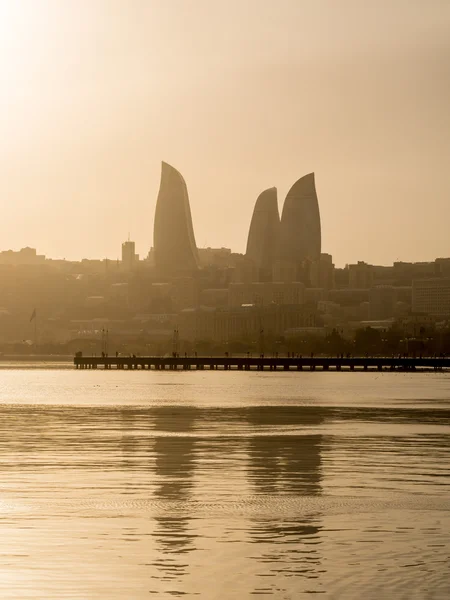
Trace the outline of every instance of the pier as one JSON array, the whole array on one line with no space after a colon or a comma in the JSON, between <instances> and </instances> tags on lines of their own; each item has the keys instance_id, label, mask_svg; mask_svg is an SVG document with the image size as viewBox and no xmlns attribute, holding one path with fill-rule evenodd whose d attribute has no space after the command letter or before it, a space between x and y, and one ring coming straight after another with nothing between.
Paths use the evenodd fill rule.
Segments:
<instances>
[{"instance_id":1,"label":"pier","mask_svg":"<svg viewBox=\"0 0 450 600\"><path fill-rule=\"evenodd\" d=\"M450 358L444 357L423 357L417 358L409 357L335 357L278 357L274 358L266 357L205 357L195 356L159 357L85 356L75 356L74 365L76 369L157 370L215 370L300 371L304 370L311 371L370 371L408 371L427 370L440 371L450 369Z\"/></svg>"}]
</instances>

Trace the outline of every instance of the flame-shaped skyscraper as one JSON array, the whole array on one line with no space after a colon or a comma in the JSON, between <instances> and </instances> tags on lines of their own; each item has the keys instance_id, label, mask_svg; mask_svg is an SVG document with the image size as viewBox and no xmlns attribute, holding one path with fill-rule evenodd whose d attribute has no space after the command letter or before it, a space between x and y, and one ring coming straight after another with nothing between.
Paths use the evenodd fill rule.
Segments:
<instances>
[{"instance_id":1,"label":"flame-shaped skyscraper","mask_svg":"<svg viewBox=\"0 0 450 600\"><path fill-rule=\"evenodd\" d=\"M193 228L189 199L185 180L179 172L167 163L162 162L161 181L157 201L154 223L154 244L155 266L161 273L170 275L174 273L192 271L198 268L198 255Z\"/></svg>"},{"instance_id":2,"label":"flame-shaped skyscraper","mask_svg":"<svg viewBox=\"0 0 450 600\"><path fill-rule=\"evenodd\" d=\"M282 213L280 229L280 239L278 255L279 259L298 263L306 259L314 261L320 259L321 249L321 230L320 215L315 183L314 173L310 173L297 181L291 188L286 197Z\"/></svg>"},{"instance_id":3,"label":"flame-shaped skyscraper","mask_svg":"<svg viewBox=\"0 0 450 600\"><path fill-rule=\"evenodd\" d=\"M271 272L279 243L279 237L280 221L277 197L277 189L274 187L263 191L258 197L254 209L249 232L247 245L246 256L251 259L263 277L271 276Z\"/></svg>"}]
</instances>

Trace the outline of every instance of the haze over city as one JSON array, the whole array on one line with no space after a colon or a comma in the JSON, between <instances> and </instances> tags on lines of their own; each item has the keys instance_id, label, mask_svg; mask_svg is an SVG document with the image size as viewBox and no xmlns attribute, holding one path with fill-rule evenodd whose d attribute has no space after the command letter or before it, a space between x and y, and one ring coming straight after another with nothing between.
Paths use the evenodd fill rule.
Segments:
<instances>
[{"instance_id":1,"label":"haze over city","mask_svg":"<svg viewBox=\"0 0 450 600\"><path fill-rule=\"evenodd\" d=\"M450 599L450 243L450 0L0 0L0 515L0 600L142 600L179 597L212 600L243 600L261 595L277 600L320 595L338 600Z\"/></svg>"},{"instance_id":2,"label":"haze over city","mask_svg":"<svg viewBox=\"0 0 450 600\"><path fill-rule=\"evenodd\" d=\"M197 246L228 247L244 253L255 199L262 190L276 185L280 204L298 175L314 171L321 208L323 251L332 253L336 265L362 260L387 265L396 260L430 260L448 254L450 127L450 3L438 0L394 2L263 0L215 2L97 0L93 2L0 1L0 131L3 141L0 158L0 193L4 200L0 230L1 250L31 245L47 256L71 259L117 257L121 242L130 230L138 252L144 256L152 244L153 219L163 159L180 168L188 186Z\"/></svg>"}]
</instances>

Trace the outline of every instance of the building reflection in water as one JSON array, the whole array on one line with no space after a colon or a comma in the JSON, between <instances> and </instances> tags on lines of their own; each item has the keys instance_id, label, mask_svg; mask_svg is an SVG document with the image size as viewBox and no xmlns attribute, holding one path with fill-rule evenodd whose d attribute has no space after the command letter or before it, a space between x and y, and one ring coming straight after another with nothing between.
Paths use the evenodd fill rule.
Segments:
<instances>
[{"instance_id":1,"label":"building reflection in water","mask_svg":"<svg viewBox=\"0 0 450 600\"><path fill-rule=\"evenodd\" d=\"M191 566L187 555L200 545L195 543L205 525L201 520L209 517L203 512L193 514L199 495L219 507L231 500L230 488L244 473L247 483L240 492L251 497L251 512L246 518L244 538L238 536L242 529L233 513L215 522L216 534L223 527L222 536L231 527L233 536L237 535L239 543L249 542L249 558L258 564L256 575L266 578L273 577L279 587L284 577L299 576L314 579L321 570L320 542L320 523L316 510L308 500L321 494L321 451L322 437L316 430L325 421L325 415L311 407L254 407L223 409L205 409L182 406L165 406L138 410L135 414L125 410L122 419L127 433L122 440L127 469L144 471L152 507L151 536L157 546L147 564L157 570L153 576L181 590ZM227 473L228 484L222 485L223 473ZM252 552L253 544L258 545L258 551Z\"/></svg>"},{"instance_id":2,"label":"building reflection in water","mask_svg":"<svg viewBox=\"0 0 450 600\"><path fill-rule=\"evenodd\" d=\"M189 501L192 493L195 464L194 452L196 440L193 434L198 409L191 407L178 407L161 407L154 410L152 427L155 435L153 446L155 483L154 495L161 505L155 516L156 527L153 534L160 548L161 557L153 564L163 571L164 580L175 580L186 573L187 565L180 560L180 554L186 554L194 549L193 542L196 536L189 527L193 517L189 510Z\"/></svg>"},{"instance_id":3,"label":"building reflection in water","mask_svg":"<svg viewBox=\"0 0 450 600\"><path fill-rule=\"evenodd\" d=\"M148 443L146 435L142 434L148 432L150 419L148 410L132 407L128 407L120 409L120 415L122 435L121 434L120 445L122 453L122 461L123 472L127 474L124 484L124 493L131 494L134 492L134 473L141 473L143 469L146 469L148 460Z\"/></svg>"},{"instance_id":4,"label":"building reflection in water","mask_svg":"<svg viewBox=\"0 0 450 600\"><path fill-rule=\"evenodd\" d=\"M268 510L262 509L258 517L252 519L249 532L251 543L267 544L268 553L257 553L257 560L264 564L262 575L266 578L272 576L277 586L281 585L280 575L305 577L309 579L317 579L321 571L320 536L321 524L315 507L308 499L321 495L321 452L322 436L314 430L324 422L325 416L320 408L295 406L267 406L246 409L247 422L252 433L248 443L248 478L263 507L267 505Z\"/></svg>"},{"instance_id":5,"label":"building reflection in water","mask_svg":"<svg viewBox=\"0 0 450 600\"><path fill-rule=\"evenodd\" d=\"M151 535L158 545L157 559L153 559L148 563L162 573L160 579L164 581L177 580L186 573L186 564L178 558L180 554L187 553L193 549L193 540L197 536L190 531L191 516L188 506L192 490L195 465L194 452L196 440L193 434L197 410L192 407L169 406L146 409L125 409L121 411L122 427L122 445L123 465L128 473L145 471L146 485L139 479L141 493L143 487L151 494L152 518L154 525L151 529ZM133 493L133 478L131 474L127 481L126 493Z\"/></svg>"}]
</instances>

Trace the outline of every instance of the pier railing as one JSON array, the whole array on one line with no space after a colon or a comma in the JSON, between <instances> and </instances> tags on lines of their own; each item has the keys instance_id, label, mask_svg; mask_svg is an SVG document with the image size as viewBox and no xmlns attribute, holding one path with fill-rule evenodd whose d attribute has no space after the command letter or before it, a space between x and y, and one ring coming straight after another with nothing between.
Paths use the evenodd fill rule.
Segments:
<instances>
[{"instance_id":1,"label":"pier railing","mask_svg":"<svg viewBox=\"0 0 450 600\"><path fill-rule=\"evenodd\" d=\"M423 357L417 358L409 357L335 357L279 357L275 358L265 357L196 357L181 356L173 357L164 357L76 356L73 363L77 369L94 369L143 370L202 370L206 369L237 370L250 370L269 371L282 370L286 371L319 370L325 371L332 370L338 371L345 370L379 370L401 371L430 370L439 371L450 368L450 358L444 357Z\"/></svg>"}]
</instances>

